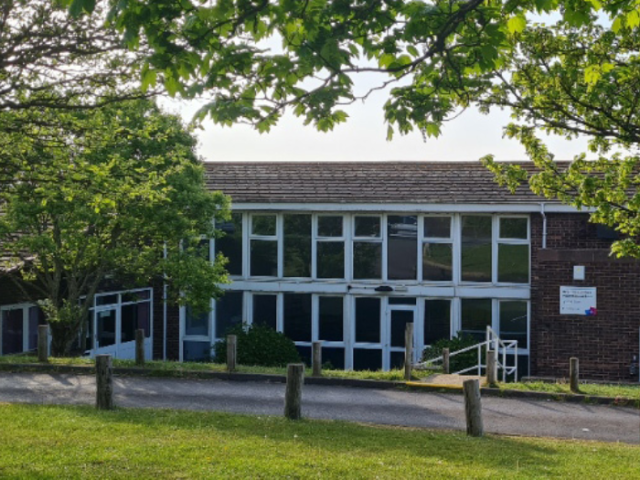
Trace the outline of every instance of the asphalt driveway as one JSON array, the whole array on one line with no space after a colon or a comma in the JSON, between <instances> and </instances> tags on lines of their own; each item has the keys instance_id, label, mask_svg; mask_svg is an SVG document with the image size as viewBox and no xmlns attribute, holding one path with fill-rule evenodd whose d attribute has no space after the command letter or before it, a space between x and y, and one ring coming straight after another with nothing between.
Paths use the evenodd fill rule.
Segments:
<instances>
[{"instance_id":1,"label":"asphalt driveway","mask_svg":"<svg viewBox=\"0 0 640 480\"><path fill-rule=\"evenodd\" d=\"M303 392L303 417L428 428L465 430L463 396L455 394L448 394L316 385L305 385ZM482 400L485 430L492 433L588 439L613 442L640 443L640 412L632 408L523 399L510 399L485 396ZM114 377L115 404L121 407L156 408L169 408L193 410L213 410L249 414L282 415L285 385L281 384L188 379L167 379L136 377ZM90 375L14 373L0 373L0 402L51 404L95 404L95 378Z\"/></svg>"}]
</instances>

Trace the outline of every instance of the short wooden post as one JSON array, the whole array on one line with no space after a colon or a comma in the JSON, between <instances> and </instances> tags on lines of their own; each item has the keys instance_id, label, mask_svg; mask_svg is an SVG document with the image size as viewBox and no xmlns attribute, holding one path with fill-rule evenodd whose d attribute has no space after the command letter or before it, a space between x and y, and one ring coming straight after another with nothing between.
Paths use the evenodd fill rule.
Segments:
<instances>
[{"instance_id":1,"label":"short wooden post","mask_svg":"<svg viewBox=\"0 0 640 480\"><path fill-rule=\"evenodd\" d=\"M100 410L109 410L114 408L113 399L112 363L111 355L97 355L95 359L96 361L96 408Z\"/></svg>"},{"instance_id":2,"label":"short wooden post","mask_svg":"<svg viewBox=\"0 0 640 480\"><path fill-rule=\"evenodd\" d=\"M413 323L411 322L406 324L405 329L405 353L404 372L404 376L405 380L411 380L412 369L413 361Z\"/></svg>"},{"instance_id":3,"label":"short wooden post","mask_svg":"<svg viewBox=\"0 0 640 480\"><path fill-rule=\"evenodd\" d=\"M285 399L284 416L289 419L293 420L297 420L301 418L301 408L302 388L304 381L304 364L289 364L287 368L287 377Z\"/></svg>"},{"instance_id":4,"label":"short wooden post","mask_svg":"<svg viewBox=\"0 0 640 480\"><path fill-rule=\"evenodd\" d=\"M237 335L227 335L227 371L232 372L236 370L237 362Z\"/></svg>"},{"instance_id":5,"label":"short wooden post","mask_svg":"<svg viewBox=\"0 0 640 480\"><path fill-rule=\"evenodd\" d=\"M580 393L579 384L579 359L576 357L570 357L570 388L571 392L576 393Z\"/></svg>"},{"instance_id":6,"label":"short wooden post","mask_svg":"<svg viewBox=\"0 0 640 480\"><path fill-rule=\"evenodd\" d=\"M479 384L477 379L463 381L464 400L465 402L466 428L468 436L480 437L483 436L483 425Z\"/></svg>"},{"instance_id":7,"label":"short wooden post","mask_svg":"<svg viewBox=\"0 0 640 480\"><path fill-rule=\"evenodd\" d=\"M486 376L488 385L493 385L497 383L497 374L496 355L496 351L488 349L486 353Z\"/></svg>"},{"instance_id":8,"label":"short wooden post","mask_svg":"<svg viewBox=\"0 0 640 480\"><path fill-rule=\"evenodd\" d=\"M49 329L48 325L38 325L38 338L37 345L38 361L41 363L47 363L49 354L48 329Z\"/></svg>"},{"instance_id":9,"label":"short wooden post","mask_svg":"<svg viewBox=\"0 0 640 480\"><path fill-rule=\"evenodd\" d=\"M448 348L443 348L442 350L443 362L443 373L445 374L449 374L450 372L450 349Z\"/></svg>"},{"instance_id":10,"label":"short wooden post","mask_svg":"<svg viewBox=\"0 0 640 480\"><path fill-rule=\"evenodd\" d=\"M135 359L136 365L140 366L144 366L145 362L145 346L144 348L145 331L142 329L137 329L135 332Z\"/></svg>"},{"instance_id":11,"label":"short wooden post","mask_svg":"<svg viewBox=\"0 0 640 480\"><path fill-rule=\"evenodd\" d=\"M318 341L312 342L312 376L317 377L322 376L322 342Z\"/></svg>"}]
</instances>

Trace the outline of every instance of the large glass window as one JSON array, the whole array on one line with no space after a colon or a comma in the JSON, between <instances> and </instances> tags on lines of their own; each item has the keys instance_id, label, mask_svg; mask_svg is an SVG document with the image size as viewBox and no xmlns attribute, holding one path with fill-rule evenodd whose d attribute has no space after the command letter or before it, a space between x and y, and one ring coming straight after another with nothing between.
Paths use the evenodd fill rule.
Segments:
<instances>
[{"instance_id":1,"label":"large glass window","mask_svg":"<svg viewBox=\"0 0 640 480\"><path fill-rule=\"evenodd\" d=\"M359 297L355 301L356 316L355 335L355 342L360 343L380 343L380 332L381 318L380 320L381 309L380 298Z\"/></svg>"},{"instance_id":2,"label":"large glass window","mask_svg":"<svg viewBox=\"0 0 640 480\"><path fill-rule=\"evenodd\" d=\"M422 274L423 280L430 281L451 281L453 277L453 254L451 228L452 219L448 216L428 216L424 218L424 234L422 246Z\"/></svg>"},{"instance_id":3,"label":"large glass window","mask_svg":"<svg viewBox=\"0 0 640 480\"><path fill-rule=\"evenodd\" d=\"M278 276L278 253L277 230L277 219L276 215L251 215L250 263L250 276Z\"/></svg>"},{"instance_id":4,"label":"large glass window","mask_svg":"<svg viewBox=\"0 0 640 480\"><path fill-rule=\"evenodd\" d=\"M353 275L355 279L381 279L382 275L381 267L382 263L382 256L381 219L377 216L355 216L354 221L353 262Z\"/></svg>"},{"instance_id":5,"label":"large glass window","mask_svg":"<svg viewBox=\"0 0 640 480\"><path fill-rule=\"evenodd\" d=\"M319 299L319 340L326 341L343 341L343 297L335 297L321 296Z\"/></svg>"},{"instance_id":6,"label":"large glass window","mask_svg":"<svg viewBox=\"0 0 640 480\"><path fill-rule=\"evenodd\" d=\"M417 216L403 216L389 215L387 221L387 264L388 278L391 280L417 280Z\"/></svg>"},{"instance_id":7,"label":"large glass window","mask_svg":"<svg viewBox=\"0 0 640 480\"><path fill-rule=\"evenodd\" d=\"M489 216L462 216L461 249L462 249L461 260L461 275L462 281L479 282L492 282L492 218Z\"/></svg>"},{"instance_id":8,"label":"large glass window","mask_svg":"<svg viewBox=\"0 0 640 480\"><path fill-rule=\"evenodd\" d=\"M284 222L284 277L311 277L311 215L284 214L283 218Z\"/></svg>"},{"instance_id":9,"label":"large glass window","mask_svg":"<svg viewBox=\"0 0 640 480\"><path fill-rule=\"evenodd\" d=\"M492 325L492 299L461 299L461 333L473 336L479 341L483 341L486 337L486 327Z\"/></svg>"},{"instance_id":10,"label":"large glass window","mask_svg":"<svg viewBox=\"0 0 640 480\"><path fill-rule=\"evenodd\" d=\"M209 336L209 312L200 312L196 313L189 305L185 309L185 335L198 335Z\"/></svg>"},{"instance_id":11,"label":"large glass window","mask_svg":"<svg viewBox=\"0 0 640 480\"><path fill-rule=\"evenodd\" d=\"M243 292L233 292L227 291L216 303L216 336L219 338L225 338L230 327L243 323Z\"/></svg>"},{"instance_id":12,"label":"large glass window","mask_svg":"<svg viewBox=\"0 0 640 480\"><path fill-rule=\"evenodd\" d=\"M284 294L284 333L294 341L311 342L311 304L312 300L310 294Z\"/></svg>"},{"instance_id":13,"label":"large glass window","mask_svg":"<svg viewBox=\"0 0 640 480\"><path fill-rule=\"evenodd\" d=\"M242 213L233 213L229 222L221 223L217 225L218 229L224 232L224 236L215 240L216 254L221 253L229 260L226 266L227 271L232 275L242 275L243 260L242 255L242 239L243 235L242 222Z\"/></svg>"},{"instance_id":14,"label":"large glass window","mask_svg":"<svg viewBox=\"0 0 640 480\"><path fill-rule=\"evenodd\" d=\"M317 224L316 263L316 276L321 279L330 278L341 279L345 277L344 255L343 216L327 216L323 215L318 217Z\"/></svg>"},{"instance_id":15,"label":"large glass window","mask_svg":"<svg viewBox=\"0 0 640 480\"><path fill-rule=\"evenodd\" d=\"M528 343L527 329L528 321L528 306L526 301L500 301L500 319L499 334L501 339L508 340L518 340L518 349L528 349Z\"/></svg>"},{"instance_id":16,"label":"large glass window","mask_svg":"<svg viewBox=\"0 0 640 480\"><path fill-rule=\"evenodd\" d=\"M425 299L424 324L424 345L431 345L439 340L451 338L451 301L447 299Z\"/></svg>"},{"instance_id":17,"label":"large glass window","mask_svg":"<svg viewBox=\"0 0 640 480\"><path fill-rule=\"evenodd\" d=\"M277 295L271 294L253 294L253 324L258 325L266 326L275 330L277 326Z\"/></svg>"},{"instance_id":18,"label":"large glass window","mask_svg":"<svg viewBox=\"0 0 640 480\"><path fill-rule=\"evenodd\" d=\"M24 312L23 308L2 310L2 352L4 355L15 354L23 352L23 344Z\"/></svg>"},{"instance_id":19,"label":"large glass window","mask_svg":"<svg viewBox=\"0 0 640 480\"><path fill-rule=\"evenodd\" d=\"M150 336L150 302L142 302L135 304L127 304L122 306L121 313L121 342L135 341L135 331L138 329L144 329L146 338Z\"/></svg>"},{"instance_id":20,"label":"large glass window","mask_svg":"<svg viewBox=\"0 0 640 480\"><path fill-rule=\"evenodd\" d=\"M116 344L116 309L110 309L97 312L96 314L98 347L104 347Z\"/></svg>"},{"instance_id":21,"label":"large glass window","mask_svg":"<svg viewBox=\"0 0 640 480\"><path fill-rule=\"evenodd\" d=\"M498 259L498 282L513 283L529 283L529 253L528 222L528 218L508 217L500 217L499 222Z\"/></svg>"}]
</instances>

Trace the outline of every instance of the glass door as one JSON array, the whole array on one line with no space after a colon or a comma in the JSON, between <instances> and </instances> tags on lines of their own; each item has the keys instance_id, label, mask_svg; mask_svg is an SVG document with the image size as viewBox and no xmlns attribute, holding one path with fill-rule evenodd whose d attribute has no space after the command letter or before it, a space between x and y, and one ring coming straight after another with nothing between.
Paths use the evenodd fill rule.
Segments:
<instances>
[{"instance_id":1,"label":"glass door","mask_svg":"<svg viewBox=\"0 0 640 480\"><path fill-rule=\"evenodd\" d=\"M96 326L95 330L96 334L95 340L96 354L105 354L112 353L107 347L115 346L117 342L117 319L118 313L117 308L110 308L102 310L96 311L95 316Z\"/></svg>"},{"instance_id":2,"label":"glass door","mask_svg":"<svg viewBox=\"0 0 640 480\"><path fill-rule=\"evenodd\" d=\"M392 369L403 368L405 358L405 331L407 323L414 323L416 315L416 307L408 305L389 305L387 311L387 321L385 349L384 369ZM414 330L414 356L415 356L416 335ZM411 360L415 362L415 357Z\"/></svg>"}]
</instances>

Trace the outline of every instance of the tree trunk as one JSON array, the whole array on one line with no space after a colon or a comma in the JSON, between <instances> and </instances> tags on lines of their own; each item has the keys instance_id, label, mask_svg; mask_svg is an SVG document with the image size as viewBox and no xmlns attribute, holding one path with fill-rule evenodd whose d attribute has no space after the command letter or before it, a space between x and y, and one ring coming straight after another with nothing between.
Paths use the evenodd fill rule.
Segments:
<instances>
[{"instance_id":1,"label":"tree trunk","mask_svg":"<svg viewBox=\"0 0 640 480\"><path fill-rule=\"evenodd\" d=\"M52 337L51 342L51 354L55 357L64 357L70 355L73 343L78 337L78 329L73 325L67 323L65 322L57 321L49 323Z\"/></svg>"}]
</instances>

